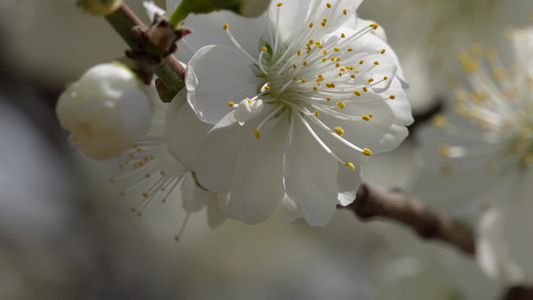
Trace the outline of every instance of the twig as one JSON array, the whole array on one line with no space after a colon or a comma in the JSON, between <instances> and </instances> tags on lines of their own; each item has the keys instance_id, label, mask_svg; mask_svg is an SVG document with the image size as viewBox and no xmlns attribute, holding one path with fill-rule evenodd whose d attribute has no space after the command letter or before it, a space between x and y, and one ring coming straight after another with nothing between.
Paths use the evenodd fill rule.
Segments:
<instances>
[{"instance_id":1,"label":"twig","mask_svg":"<svg viewBox=\"0 0 533 300\"><path fill-rule=\"evenodd\" d=\"M133 27L137 26L146 27L124 2L117 11L106 17L106 19L130 47L134 50L139 50L139 43L138 38L132 31ZM185 86L184 81L185 69L177 59L173 55L168 55L161 64L155 67L154 71L157 76L164 84L167 88L171 99Z\"/></svg>"},{"instance_id":2,"label":"twig","mask_svg":"<svg viewBox=\"0 0 533 300\"><path fill-rule=\"evenodd\" d=\"M379 217L399 222L411 228L422 237L428 239L437 239L448 243L455 246L464 252L473 255L475 254L475 241L473 232L455 223L449 219L439 215L423 206L403 190L397 189L386 192L363 183L359 187L355 201L345 208L352 210L361 220L367 220Z\"/></svg>"}]
</instances>

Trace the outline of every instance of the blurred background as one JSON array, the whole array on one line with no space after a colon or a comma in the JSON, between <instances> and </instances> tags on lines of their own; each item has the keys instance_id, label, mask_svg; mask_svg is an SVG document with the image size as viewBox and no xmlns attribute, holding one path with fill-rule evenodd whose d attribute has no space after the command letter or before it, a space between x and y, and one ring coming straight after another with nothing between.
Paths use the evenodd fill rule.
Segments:
<instances>
[{"instance_id":1,"label":"blurred background","mask_svg":"<svg viewBox=\"0 0 533 300\"><path fill-rule=\"evenodd\" d=\"M362 223L349 211L338 211L329 225L322 228L311 227L301 220L289 224L273 220L252 227L229 219L217 230L209 230L204 212L192 215L180 242L173 241L185 217L179 200L154 205L140 218L129 211L135 200L119 197L116 186L109 184L109 178L118 173L117 163L92 161L82 156L70 146L54 115L54 105L65 84L78 79L88 67L122 56L126 46L103 19L84 14L76 6L74 0L1 0L0 6L0 176L0 299L359 299L422 299L426 300L497 299L502 292L501 287L482 276L472 260L438 243L421 241L406 229L384 222ZM529 0L367 0L360 6L359 17L376 21L385 28L390 43L396 50L411 86L410 98L415 115L422 116L446 103L449 96L449 86L458 70L455 62L458 51L468 49L474 41L487 46L498 46L508 26L528 25L533 3ZM382 188L396 187L412 189L417 173L416 140L411 137L396 151L377 155L365 165L364 180ZM125 0L144 21L148 22L140 0ZM164 8L164 1L155 1Z\"/></svg>"}]
</instances>

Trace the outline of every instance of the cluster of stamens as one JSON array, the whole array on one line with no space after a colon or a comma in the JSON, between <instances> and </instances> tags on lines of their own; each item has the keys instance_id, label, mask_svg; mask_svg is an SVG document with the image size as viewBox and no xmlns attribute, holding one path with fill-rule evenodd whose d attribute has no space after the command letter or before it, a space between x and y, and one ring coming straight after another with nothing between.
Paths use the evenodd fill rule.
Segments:
<instances>
[{"instance_id":1,"label":"cluster of stamens","mask_svg":"<svg viewBox=\"0 0 533 300\"><path fill-rule=\"evenodd\" d=\"M297 111L296 116L305 126L324 149L338 161L354 170L354 165L350 162L344 162L323 143L309 124L310 123L334 136L344 144L367 156L371 156L373 152L366 148L360 148L343 138L344 129L338 126L330 128L320 120L320 114L326 114L342 120L370 122L374 116L371 112L357 116L343 112L346 106L376 100L365 99L364 94L369 92L371 88L389 79L389 75L379 78L371 77L372 71L380 66L380 62L376 60L368 61L364 60L370 55L386 53L384 48L372 53L359 53L350 46L354 41L373 30L378 29L378 24L372 24L348 36L344 32L337 36L335 40L329 40L325 45L320 39L327 33L330 27L337 27L345 21L348 14L346 9L332 19L325 17L334 6L330 3L326 3L326 8L322 13L318 13L322 1L317 1L310 14L316 17L290 40L282 45L279 36L279 11L283 5L281 2L277 4L278 12L270 27L270 35L273 45L265 44L256 59L243 49L232 35L226 23L223 28L235 45L239 49L259 68L265 81L258 94L246 100L251 101L261 100L266 105L276 105L254 131L257 138L261 137L260 128L268 120L274 117L284 110ZM381 101L394 100L396 95L390 95ZM229 101L229 107L237 107L235 101Z\"/></svg>"},{"instance_id":2,"label":"cluster of stamens","mask_svg":"<svg viewBox=\"0 0 533 300\"><path fill-rule=\"evenodd\" d=\"M444 130L450 135L472 140L478 140L484 144L476 146L457 146L441 145L439 152L443 157L464 157L494 152L498 154L498 160L487 164L486 172L503 171L521 164L527 167L533 166L533 100L532 96L533 88L533 75L530 70L514 64L509 67L505 67L494 50L485 51L478 45L474 45L470 52L462 52L459 59L472 90L456 89L455 96L457 103L455 109L457 113L472 121L483 133L462 128L450 123L445 117L439 115L433 118L434 125ZM441 174L448 177L451 173L451 168L448 164L441 167ZM529 40L529 47L533 44Z\"/></svg>"}]
</instances>

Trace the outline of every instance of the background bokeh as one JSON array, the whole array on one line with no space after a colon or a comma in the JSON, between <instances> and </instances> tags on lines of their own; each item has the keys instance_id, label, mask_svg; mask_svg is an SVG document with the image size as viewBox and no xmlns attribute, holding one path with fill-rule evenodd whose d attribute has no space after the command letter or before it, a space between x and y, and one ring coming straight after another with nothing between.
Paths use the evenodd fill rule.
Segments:
<instances>
[{"instance_id":1,"label":"background bokeh","mask_svg":"<svg viewBox=\"0 0 533 300\"><path fill-rule=\"evenodd\" d=\"M339 210L329 225L322 228L309 227L304 221L285 223L273 220L252 227L229 219L219 229L209 230L204 213L192 215L180 242L173 239L185 217L179 198L164 204L155 204L140 218L129 211L135 200L119 197L117 188L109 183L109 178L118 173L117 161L97 162L83 157L68 145L67 134L60 129L54 114L54 103L65 84L76 79L89 67L121 56L126 46L103 19L84 14L77 8L73 0L1 0L0 5L0 163L0 299L369 299L496 299L501 292L499 285L488 281L477 269L473 261L436 242L422 242L407 230L385 222L361 223L350 212ZM474 41L497 46L507 26L527 24L533 5L530 0L365 0L360 9L360 17L374 20L385 28L390 44L396 49L412 87L410 96L415 114L421 115L447 100L450 80L457 71L454 61L458 51L468 48ZM375 155L364 167L364 180L378 186L411 188L416 181L418 162L415 154L418 141L410 137L397 151ZM140 0L125 1L147 22Z\"/></svg>"}]
</instances>

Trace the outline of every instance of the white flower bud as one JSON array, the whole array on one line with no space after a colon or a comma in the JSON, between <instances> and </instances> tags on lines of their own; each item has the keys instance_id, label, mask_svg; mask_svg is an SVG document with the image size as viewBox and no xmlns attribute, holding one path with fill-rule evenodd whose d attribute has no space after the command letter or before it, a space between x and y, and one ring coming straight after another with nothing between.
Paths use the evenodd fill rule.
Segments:
<instances>
[{"instance_id":1,"label":"white flower bud","mask_svg":"<svg viewBox=\"0 0 533 300\"><path fill-rule=\"evenodd\" d=\"M96 159L108 159L131 147L133 143L143 138L149 128L150 124L152 111L149 98L143 89L142 84L135 74L122 65L114 63L97 65L86 71L78 81L68 86L66 90L60 95L56 109L56 113L62 128L70 132L69 140L72 146L79 148L84 155Z\"/></svg>"}]
</instances>

